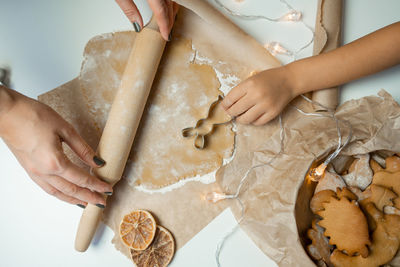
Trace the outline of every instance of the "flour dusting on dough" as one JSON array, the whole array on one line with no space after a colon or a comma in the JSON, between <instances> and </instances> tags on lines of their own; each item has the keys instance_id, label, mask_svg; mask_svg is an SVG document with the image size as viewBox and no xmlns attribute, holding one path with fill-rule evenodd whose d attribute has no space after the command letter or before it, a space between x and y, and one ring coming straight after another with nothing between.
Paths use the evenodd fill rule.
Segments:
<instances>
[{"instance_id":1,"label":"flour dusting on dough","mask_svg":"<svg viewBox=\"0 0 400 267\"><path fill-rule=\"evenodd\" d=\"M240 83L240 79L236 76L234 75L224 74L216 69L215 67L214 69L221 84L221 87L218 89L221 91L226 95L230 92L231 89Z\"/></svg>"},{"instance_id":2,"label":"flour dusting on dough","mask_svg":"<svg viewBox=\"0 0 400 267\"><path fill-rule=\"evenodd\" d=\"M181 180L176 183L161 188L155 189L150 189L143 186L144 185L135 186L135 189L139 191L151 194L156 193L166 193L181 187L185 185L186 183L191 182L200 182L204 184L210 184L215 182L216 180L216 174L217 170L211 172L204 175L199 175ZM236 151L236 149L235 148L233 153L231 157L223 159L223 164L221 165L226 165L232 161L235 155Z\"/></svg>"},{"instance_id":3,"label":"flour dusting on dough","mask_svg":"<svg viewBox=\"0 0 400 267\"><path fill-rule=\"evenodd\" d=\"M221 89L228 90L236 79L222 75L222 73L230 73L223 62L213 62L205 57L201 57L199 51L194 51L190 40L174 36L173 45L167 45L153 84L151 92L127 163L125 168L124 177L132 187L145 188L150 191L165 187L167 191L178 187L187 182L196 180L206 184L215 181L215 171L228 162L234 152L234 134L231 124L216 127L212 135L208 136L206 149L200 151L194 148L193 139L182 138L181 132L183 128L194 126L198 119L206 117L210 104L222 94ZM94 124L100 133L106 123L106 119L116 92L119 86L131 49L135 34L125 32L120 34L119 41L112 35L91 40L85 49L84 59L80 79L82 91L85 96L89 112L92 116ZM131 87L135 90L142 86L141 81ZM127 135L127 130L122 126L119 133ZM197 62L192 62L193 58L196 53L198 54Z\"/></svg>"},{"instance_id":4,"label":"flour dusting on dough","mask_svg":"<svg viewBox=\"0 0 400 267\"><path fill-rule=\"evenodd\" d=\"M181 187L185 185L186 183L195 181L200 182L204 184L210 184L216 182L215 175L217 171L218 170L216 170L212 172L202 176L198 175L194 177L187 178L179 181L175 183L161 188L155 189L149 189L142 185L136 186L135 187L136 190L147 193L151 194L156 193L166 193Z\"/></svg>"},{"instance_id":5,"label":"flour dusting on dough","mask_svg":"<svg viewBox=\"0 0 400 267\"><path fill-rule=\"evenodd\" d=\"M224 162L224 158L229 158L233 152L234 135L230 125L219 126L207 139L209 143L206 149L202 150L195 149L193 144L194 140L183 138L180 131L184 128L194 126L197 121L207 115L210 104L215 101L221 91L218 90L221 86L213 66L192 60L195 53L191 48L191 41L182 39L166 49L164 55L179 54L179 60L170 61L166 60L161 62L152 90L153 95L146 113L147 118L137 143L133 147L130 159L125 169L125 175L130 185L136 187L152 191L164 187L169 187L162 190L170 190L180 186L191 180L196 180L208 183L216 180L202 177L208 173L215 172ZM229 116L224 113L220 116L228 116L223 120L228 120ZM153 140L149 139L150 134Z\"/></svg>"},{"instance_id":6,"label":"flour dusting on dough","mask_svg":"<svg viewBox=\"0 0 400 267\"><path fill-rule=\"evenodd\" d=\"M216 65L211 59L204 56L200 54L200 53L192 44L192 48L194 52L192 61L201 64L211 65L213 68L215 72L220 83L220 87L219 90L225 95L227 95L232 88L239 84L241 80L236 76L232 74L226 74L222 72L218 69L218 65L219 67L227 64L219 60Z\"/></svg>"}]
</instances>

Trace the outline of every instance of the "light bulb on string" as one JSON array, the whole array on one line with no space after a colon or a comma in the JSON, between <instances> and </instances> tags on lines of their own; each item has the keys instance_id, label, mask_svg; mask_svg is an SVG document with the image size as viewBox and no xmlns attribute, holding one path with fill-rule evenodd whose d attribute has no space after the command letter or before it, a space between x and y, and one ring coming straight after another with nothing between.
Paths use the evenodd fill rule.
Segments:
<instances>
[{"instance_id":1,"label":"light bulb on string","mask_svg":"<svg viewBox=\"0 0 400 267\"><path fill-rule=\"evenodd\" d=\"M319 177L322 177L323 173L324 175L325 170L327 167L328 166L324 163L322 163L322 164L318 166L315 170L315 175Z\"/></svg>"},{"instance_id":2,"label":"light bulb on string","mask_svg":"<svg viewBox=\"0 0 400 267\"><path fill-rule=\"evenodd\" d=\"M292 7L291 7L286 1L282 0L280 1L285 4L289 10L288 13L287 13L282 16L278 18L269 17L262 15L254 15L244 14L239 11L233 10L229 8L229 7L225 5L219 0L214 0L214 1L218 7L219 7L227 13L232 16L240 18L246 20L266 20L272 22L286 22L290 21L294 22L298 22L302 21L302 14L301 12L296 10ZM241 0L235 0L236 4L241 4L245 1Z\"/></svg>"},{"instance_id":3,"label":"light bulb on string","mask_svg":"<svg viewBox=\"0 0 400 267\"><path fill-rule=\"evenodd\" d=\"M218 192L213 191L208 193L203 196L204 200L209 201L207 202L215 203L221 200L228 199L233 199L238 197L235 195L226 194Z\"/></svg>"},{"instance_id":4,"label":"light bulb on string","mask_svg":"<svg viewBox=\"0 0 400 267\"><path fill-rule=\"evenodd\" d=\"M222 0L214 0L217 6L223 10L230 15L236 17L240 18L244 20L265 20L271 22L299 22L310 31L312 36L308 42L299 49L295 51L291 51L283 47L274 41L264 46L269 50L271 54L276 55L278 54L290 56L293 61L296 60L299 54L313 43L315 34L314 29L306 24L303 20L303 13L295 9L285 0L280 0L280 2L286 6L289 11L281 17L277 18L273 18L262 15L254 15L244 14L239 11L235 11L229 8L220 1ZM243 0L230 0L237 3L243 3Z\"/></svg>"},{"instance_id":5,"label":"light bulb on string","mask_svg":"<svg viewBox=\"0 0 400 267\"><path fill-rule=\"evenodd\" d=\"M268 42L270 43L266 43L264 46L271 54L275 56L275 55L279 54L284 55L293 56L293 53L289 50L282 46L280 43L276 42Z\"/></svg>"},{"instance_id":6,"label":"light bulb on string","mask_svg":"<svg viewBox=\"0 0 400 267\"><path fill-rule=\"evenodd\" d=\"M212 203L215 203L226 198L226 195L222 193L214 192L210 192L206 194L205 193L204 198L205 200Z\"/></svg>"},{"instance_id":7,"label":"light bulb on string","mask_svg":"<svg viewBox=\"0 0 400 267\"><path fill-rule=\"evenodd\" d=\"M281 17L280 16L279 21L288 21L297 22L302 20L302 13L296 10L290 10L290 11Z\"/></svg>"},{"instance_id":8,"label":"light bulb on string","mask_svg":"<svg viewBox=\"0 0 400 267\"><path fill-rule=\"evenodd\" d=\"M311 169L307 175L306 174L306 179L307 181L318 182L323 176L327 167L327 164L324 162L315 168Z\"/></svg>"}]
</instances>

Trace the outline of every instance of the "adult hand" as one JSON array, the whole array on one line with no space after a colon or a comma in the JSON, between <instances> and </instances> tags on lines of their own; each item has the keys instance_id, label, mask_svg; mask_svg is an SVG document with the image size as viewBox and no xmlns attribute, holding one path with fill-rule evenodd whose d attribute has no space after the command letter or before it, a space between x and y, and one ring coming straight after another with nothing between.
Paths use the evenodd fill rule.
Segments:
<instances>
[{"instance_id":1,"label":"adult hand","mask_svg":"<svg viewBox=\"0 0 400 267\"><path fill-rule=\"evenodd\" d=\"M284 67L280 67L261 72L247 79L231 90L224 99L222 105L229 115L236 118L237 122L244 124L262 125L268 122L278 115L291 100L297 95L295 92L294 87L290 78L291 76L287 69Z\"/></svg>"},{"instance_id":2,"label":"adult hand","mask_svg":"<svg viewBox=\"0 0 400 267\"><path fill-rule=\"evenodd\" d=\"M176 14L178 10L178 4L170 0L148 0L149 5L152 10L155 17L159 26L160 32L163 38L167 41L171 38L169 37L175 18ZM128 18L134 25L135 31L139 32L143 27L143 21L142 17L133 0L116 0L117 3Z\"/></svg>"},{"instance_id":3,"label":"adult hand","mask_svg":"<svg viewBox=\"0 0 400 267\"><path fill-rule=\"evenodd\" d=\"M62 146L63 141L89 166L95 168L104 165L104 161L97 157L91 148L79 135L72 126L68 123L51 108L35 100L29 98L9 89L0 86L0 103L2 107L0 111L0 135L32 179L46 192L64 201L81 206L91 203L103 208L106 203L101 193L111 194L113 189L110 185L91 175L68 160L63 151Z\"/></svg>"}]
</instances>

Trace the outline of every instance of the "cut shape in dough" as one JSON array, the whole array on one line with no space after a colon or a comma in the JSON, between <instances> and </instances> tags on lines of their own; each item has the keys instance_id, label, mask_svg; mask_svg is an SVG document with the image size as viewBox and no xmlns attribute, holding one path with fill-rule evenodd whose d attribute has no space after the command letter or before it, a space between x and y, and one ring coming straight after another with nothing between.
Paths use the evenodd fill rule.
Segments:
<instances>
[{"instance_id":1,"label":"cut shape in dough","mask_svg":"<svg viewBox=\"0 0 400 267\"><path fill-rule=\"evenodd\" d=\"M190 40L175 35L173 42L167 46L157 72L147 104L125 170L124 176L132 186L141 185L148 189L160 188L177 182L186 178L204 175L218 169L222 164L224 158L229 158L232 154L234 146L234 133L230 123L216 128L207 140L207 147L200 151L193 148L193 140L188 140L181 136L181 130L190 125L194 125L198 119L206 116L211 103L222 93L219 89L220 83L212 65L192 63L194 51ZM89 110L92 115L93 123L101 130L104 126L107 114L119 84L130 49L121 47L128 44L127 40L134 39L129 32L120 32L92 39L88 44L85 50L85 59L83 64L80 78L81 88L86 97ZM94 92L93 87L101 92ZM226 116L225 112L220 114Z\"/></svg>"}]
</instances>

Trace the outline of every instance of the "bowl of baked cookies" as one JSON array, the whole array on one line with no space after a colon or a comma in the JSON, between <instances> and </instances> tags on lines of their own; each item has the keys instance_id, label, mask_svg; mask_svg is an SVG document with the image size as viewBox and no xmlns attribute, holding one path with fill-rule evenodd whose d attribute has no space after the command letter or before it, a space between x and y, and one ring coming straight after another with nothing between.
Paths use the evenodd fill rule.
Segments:
<instances>
[{"instance_id":1,"label":"bowl of baked cookies","mask_svg":"<svg viewBox=\"0 0 400 267\"><path fill-rule=\"evenodd\" d=\"M400 266L400 158L399 154L383 150L364 154L348 156L340 155L324 168L322 172L316 174L316 170L323 165L324 159L314 162L311 166L298 193L295 211L296 221L300 240L306 252L317 266L393 266Z\"/></svg>"}]
</instances>

